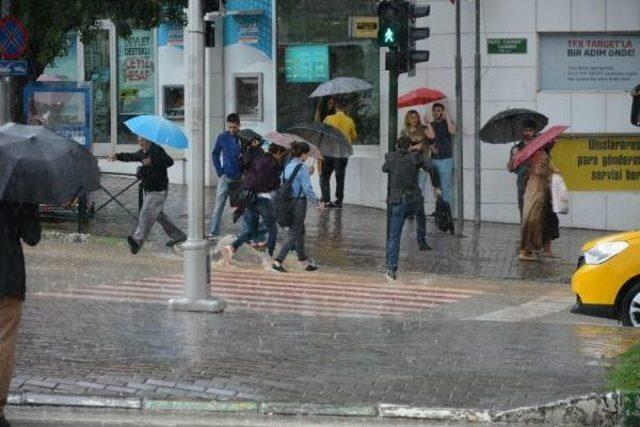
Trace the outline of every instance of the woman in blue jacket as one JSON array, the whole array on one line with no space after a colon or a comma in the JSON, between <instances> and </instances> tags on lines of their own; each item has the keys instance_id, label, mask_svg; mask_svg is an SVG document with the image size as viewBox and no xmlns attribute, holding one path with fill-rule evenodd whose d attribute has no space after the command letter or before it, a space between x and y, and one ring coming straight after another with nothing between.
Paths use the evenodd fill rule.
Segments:
<instances>
[{"instance_id":1,"label":"woman in blue jacket","mask_svg":"<svg viewBox=\"0 0 640 427\"><path fill-rule=\"evenodd\" d=\"M291 196L293 199L293 220L291 226L289 227L288 234L281 248L272 265L273 270L279 272L287 272L283 265L283 261L291 250L295 250L302 267L305 271L313 271L318 270L316 266L309 262L305 250L305 228L304 224L306 216L307 202L309 200L317 205L320 210L324 210L324 206L320 201L313 189L311 184L308 167L305 162L309 156L310 148L308 144L304 142L293 142L290 153L291 159L286 166L284 172L284 180L288 180L291 176L298 165L302 165L295 176L291 186Z\"/></svg>"}]
</instances>

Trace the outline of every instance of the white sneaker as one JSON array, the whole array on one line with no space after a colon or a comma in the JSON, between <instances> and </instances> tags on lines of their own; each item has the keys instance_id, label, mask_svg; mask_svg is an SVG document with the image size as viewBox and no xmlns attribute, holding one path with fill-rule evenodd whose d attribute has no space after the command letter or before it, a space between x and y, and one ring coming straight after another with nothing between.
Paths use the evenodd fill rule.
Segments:
<instances>
[{"instance_id":1,"label":"white sneaker","mask_svg":"<svg viewBox=\"0 0 640 427\"><path fill-rule=\"evenodd\" d=\"M397 281L397 277L396 272L388 271L386 271L384 276L386 280L390 283L396 283Z\"/></svg>"}]
</instances>

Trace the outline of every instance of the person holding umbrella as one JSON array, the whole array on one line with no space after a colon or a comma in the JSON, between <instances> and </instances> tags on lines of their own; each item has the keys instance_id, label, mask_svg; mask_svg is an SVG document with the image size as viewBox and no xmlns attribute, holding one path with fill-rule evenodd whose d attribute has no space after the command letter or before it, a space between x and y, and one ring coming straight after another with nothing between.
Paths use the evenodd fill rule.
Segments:
<instances>
[{"instance_id":1,"label":"person holding umbrella","mask_svg":"<svg viewBox=\"0 0 640 427\"><path fill-rule=\"evenodd\" d=\"M344 158L340 158L325 156L322 163L321 176L321 185L322 201L329 207L341 208L344 195L344 183L348 161L348 157ZM353 119L346 114L346 106L344 100L336 99L336 113L327 116L324 120L325 124L332 126L340 131L348 142L352 143L357 137L356 127ZM336 201L331 203L330 198L331 194L330 187L331 174L335 171L336 177Z\"/></svg>"},{"instance_id":2,"label":"person holding umbrella","mask_svg":"<svg viewBox=\"0 0 640 427\"><path fill-rule=\"evenodd\" d=\"M433 164L438 174L440 180L443 199L451 206L453 202L453 150L452 137L456 132L456 127L447 114L444 105L440 103L434 103L432 107L433 119L431 124L435 133L435 137L431 145Z\"/></svg>"},{"instance_id":3,"label":"person holding umbrella","mask_svg":"<svg viewBox=\"0 0 640 427\"><path fill-rule=\"evenodd\" d=\"M3 414L13 373L16 343L23 304L26 292L26 278L25 265L21 240L33 247L40 241L41 229L38 220L38 203L62 205L100 188L100 173L97 163L89 151L75 142L41 126L30 126L8 123L0 127L0 427L8 427L9 423Z\"/></svg>"},{"instance_id":4,"label":"person holding umbrella","mask_svg":"<svg viewBox=\"0 0 640 427\"><path fill-rule=\"evenodd\" d=\"M37 245L41 236L41 230L37 217L37 205L0 201L0 427L10 426L3 413L7 400L10 383L12 378L16 344L23 303L25 299L26 287L26 275L21 240L31 246Z\"/></svg>"},{"instance_id":5,"label":"person holding umbrella","mask_svg":"<svg viewBox=\"0 0 640 427\"><path fill-rule=\"evenodd\" d=\"M514 155L511 166L515 168L527 161L529 162L528 178L524 197L521 227L521 239L519 259L525 261L534 261L538 259L533 252L538 252L542 257L555 258L551 250L551 241L559 237L559 219L553 210L550 183L553 174L560 172L551 161L547 152L557 136L569 126L557 125L550 128L533 139L524 148Z\"/></svg>"},{"instance_id":6,"label":"person holding umbrella","mask_svg":"<svg viewBox=\"0 0 640 427\"><path fill-rule=\"evenodd\" d=\"M108 161L139 162L143 165L138 168L137 175L141 180L144 193L143 202L136 228L133 234L128 236L127 240L132 254L138 254L153 225L157 220L165 232L172 239L167 242L168 247L186 241L186 235L171 222L163 212L163 207L168 195L168 180L167 169L173 165L173 160L161 146L139 135L137 139L140 150L134 153L117 153L109 157Z\"/></svg>"},{"instance_id":7,"label":"person holding umbrella","mask_svg":"<svg viewBox=\"0 0 640 427\"><path fill-rule=\"evenodd\" d=\"M536 135L536 124L532 119L528 119L523 122L522 131L522 140L511 148L509 161L507 165L508 171L516 174L517 178L517 199L521 220L524 200L524 195L527 183L529 170L529 162L524 162L517 167L513 168L513 162L514 156L524 148Z\"/></svg>"}]
</instances>

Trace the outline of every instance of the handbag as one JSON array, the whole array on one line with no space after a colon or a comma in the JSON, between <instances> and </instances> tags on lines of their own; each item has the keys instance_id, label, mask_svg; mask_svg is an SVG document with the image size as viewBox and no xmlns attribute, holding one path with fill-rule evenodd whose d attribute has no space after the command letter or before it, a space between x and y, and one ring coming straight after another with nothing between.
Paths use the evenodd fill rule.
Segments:
<instances>
[{"instance_id":1,"label":"handbag","mask_svg":"<svg viewBox=\"0 0 640 427\"><path fill-rule=\"evenodd\" d=\"M561 175L554 173L551 179L551 193L553 212L560 214L568 214L569 211L570 195L565 183Z\"/></svg>"},{"instance_id":2,"label":"handbag","mask_svg":"<svg viewBox=\"0 0 640 427\"><path fill-rule=\"evenodd\" d=\"M242 178L235 181L231 181L228 185L229 203L231 207L239 207L241 204L240 194L241 192Z\"/></svg>"}]
</instances>

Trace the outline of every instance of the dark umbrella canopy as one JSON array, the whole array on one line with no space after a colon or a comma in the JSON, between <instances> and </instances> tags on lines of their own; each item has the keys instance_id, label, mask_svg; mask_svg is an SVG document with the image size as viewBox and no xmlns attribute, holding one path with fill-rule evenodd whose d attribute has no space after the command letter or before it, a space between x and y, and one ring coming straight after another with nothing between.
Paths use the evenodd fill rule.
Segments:
<instances>
[{"instance_id":1,"label":"dark umbrella canopy","mask_svg":"<svg viewBox=\"0 0 640 427\"><path fill-rule=\"evenodd\" d=\"M507 143L521 140L523 138L522 131L524 121L531 120L536 123L536 132L540 131L548 124L548 118L542 114L532 110L526 109L509 109L496 114L490 118L480 131L480 139L485 142L490 143Z\"/></svg>"},{"instance_id":2,"label":"dark umbrella canopy","mask_svg":"<svg viewBox=\"0 0 640 427\"><path fill-rule=\"evenodd\" d=\"M98 189L100 185L99 169L96 161L88 151L77 143L41 126L30 126L8 123L0 127L0 200L7 201L32 203L67 204L77 197Z\"/></svg>"},{"instance_id":3,"label":"dark umbrella canopy","mask_svg":"<svg viewBox=\"0 0 640 427\"><path fill-rule=\"evenodd\" d=\"M238 132L238 136L241 140L243 143L247 144L251 142L251 141L255 139L259 141L263 141L263 140L262 136L253 130L251 129L243 129Z\"/></svg>"},{"instance_id":4,"label":"dark umbrella canopy","mask_svg":"<svg viewBox=\"0 0 640 427\"><path fill-rule=\"evenodd\" d=\"M299 136L317 147L324 156L339 158L346 158L353 154L352 144L347 141L342 133L337 129L331 126L321 123L304 123L292 127L286 132Z\"/></svg>"}]
</instances>

